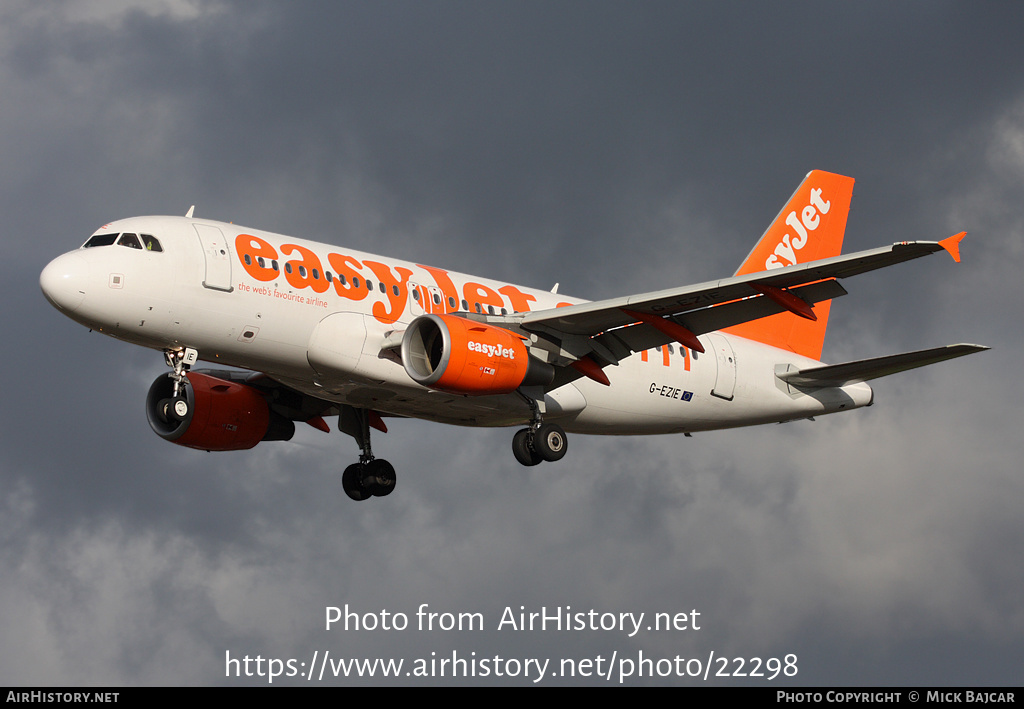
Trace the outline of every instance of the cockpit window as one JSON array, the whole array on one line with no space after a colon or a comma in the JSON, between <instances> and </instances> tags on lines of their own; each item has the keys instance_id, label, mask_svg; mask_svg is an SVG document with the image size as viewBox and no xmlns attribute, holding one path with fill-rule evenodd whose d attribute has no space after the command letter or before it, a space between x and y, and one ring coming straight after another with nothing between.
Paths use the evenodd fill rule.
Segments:
<instances>
[{"instance_id":1,"label":"cockpit window","mask_svg":"<svg viewBox=\"0 0 1024 709\"><path fill-rule=\"evenodd\" d=\"M159 241L152 235L143 234L125 233L120 235L120 239L118 239L118 233L110 234L96 234L89 238L82 248L89 248L113 245L116 241L119 245L131 248L155 252L162 252L162 248Z\"/></svg>"},{"instance_id":2,"label":"cockpit window","mask_svg":"<svg viewBox=\"0 0 1024 709\"><path fill-rule=\"evenodd\" d=\"M117 238L118 234L114 233L115 234L97 234L92 236L83 246L83 248L88 248L112 245Z\"/></svg>"},{"instance_id":3,"label":"cockpit window","mask_svg":"<svg viewBox=\"0 0 1024 709\"><path fill-rule=\"evenodd\" d=\"M136 234L130 233L123 233L118 241L118 245L141 250L142 247Z\"/></svg>"}]
</instances>

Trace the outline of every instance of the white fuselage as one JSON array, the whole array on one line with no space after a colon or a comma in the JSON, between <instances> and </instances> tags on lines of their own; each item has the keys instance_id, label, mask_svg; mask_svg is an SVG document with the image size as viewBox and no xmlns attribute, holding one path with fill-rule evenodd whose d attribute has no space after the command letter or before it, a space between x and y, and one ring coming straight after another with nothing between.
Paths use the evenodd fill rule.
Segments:
<instances>
[{"instance_id":1,"label":"white fuselage","mask_svg":"<svg viewBox=\"0 0 1024 709\"><path fill-rule=\"evenodd\" d=\"M106 224L97 234L129 233L156 237L160 251L114 244L84 248L59 256L42 271L41 286L52 303L76 321L116 338L158 350L186 347L197 348L203 360L259 371L306 395L384 413L471 426L512 426L530 421L531 412L525 399L516 393L472 397L432 390L413 381L403 368L397 348L384 346L421 314L465 311L497 315L540 310L585 302L579 299L219 222L181 217L142 217ZM803 418L871 404L872 391L865 383L802 392L776 378L776 367L817 365L809 358L717 331L699 337L707 352L701 355L676 344L637 354L605 369L610 387L582 377L545 394L546 420L559 422L567 431L619 435L699 431Z\"/></svg>"}]
</instances>

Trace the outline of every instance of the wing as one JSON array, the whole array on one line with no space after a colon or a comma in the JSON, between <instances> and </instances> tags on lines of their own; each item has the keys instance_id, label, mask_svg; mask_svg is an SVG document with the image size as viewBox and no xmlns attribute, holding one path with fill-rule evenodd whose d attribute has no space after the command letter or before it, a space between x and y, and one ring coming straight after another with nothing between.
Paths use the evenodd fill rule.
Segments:
<instances>
[{"instance_id":1,"label":"wing","mask_svg":"<svg viewBox=\"0 0 1024 709\"><path fill-rule=\"evenodd\" d=\"M536 346L549 352L552 363L565 366L589 357L600 366L616 363L633 353L675 341L702 352L697 335L788 311L814 320L813 304L847 294L837 280L911 260L944 250L959 262L958 244L965 232L938 242L899 242L889 246L831 258L683 287L510 316L488 316L486 320L500 326L514 327L531 335Z\"/></svg>"}]
</instances>

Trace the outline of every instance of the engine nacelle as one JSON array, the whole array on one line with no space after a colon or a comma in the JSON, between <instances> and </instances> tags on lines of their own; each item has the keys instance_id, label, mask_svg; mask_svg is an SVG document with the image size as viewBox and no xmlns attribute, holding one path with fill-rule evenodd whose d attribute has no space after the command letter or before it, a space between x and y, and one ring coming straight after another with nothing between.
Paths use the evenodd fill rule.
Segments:
<instances>
[{"instance_id":1,"label":"engine nacelle","mask_svg":"<svg viewBox=\"0 0 1024 709\"><path fill-rule=\"evenodd\" d=\"M294 423L271 411L265 398L253 388L242 383L230 381L193 371L187 374L177 399L173 398L174 375L169 374L156 378L149 391L146 404L147 417L153 430L164 439L183 446L208 451L225 451L250 449L263 440L289 440L294 433Z\"/></svg>"},{"instance_id":2,"label":"engine nacelle","mask_svg":"<svg viewBox=\"0 0 1024 709\"><path fill-rule=\"evenodd\" d=\"M552 366L530 357L522 339L511 331L457 316L430 314L415 318L405 333L401 344L402 360L406 371L412 379L429 388L458 394L483 395L508 393L523 385L540 385L550 383L555 375Z\"/></svg>"}]
</instances>

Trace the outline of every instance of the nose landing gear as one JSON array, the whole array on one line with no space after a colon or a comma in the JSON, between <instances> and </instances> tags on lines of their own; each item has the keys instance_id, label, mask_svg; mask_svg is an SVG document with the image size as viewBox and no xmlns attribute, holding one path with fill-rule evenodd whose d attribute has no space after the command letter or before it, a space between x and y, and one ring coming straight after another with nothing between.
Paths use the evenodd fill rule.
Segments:
<instances>
[{"instance_id":1,"label":"nose landing gear","mask_svg":"<svg viewBox=\"0 0 1024 709\"><path fill-rule=\"evenodd\" d=\"M176 350L164 350L165 363L172 368L174 381L172 396L158 402L157 407L158 416L167 424L173 421L186 422L191 416L190 403L185 391L187 373L192 365L198 361L198 351L192 348L187 348Z\"/></svg>"}]
</instances>

